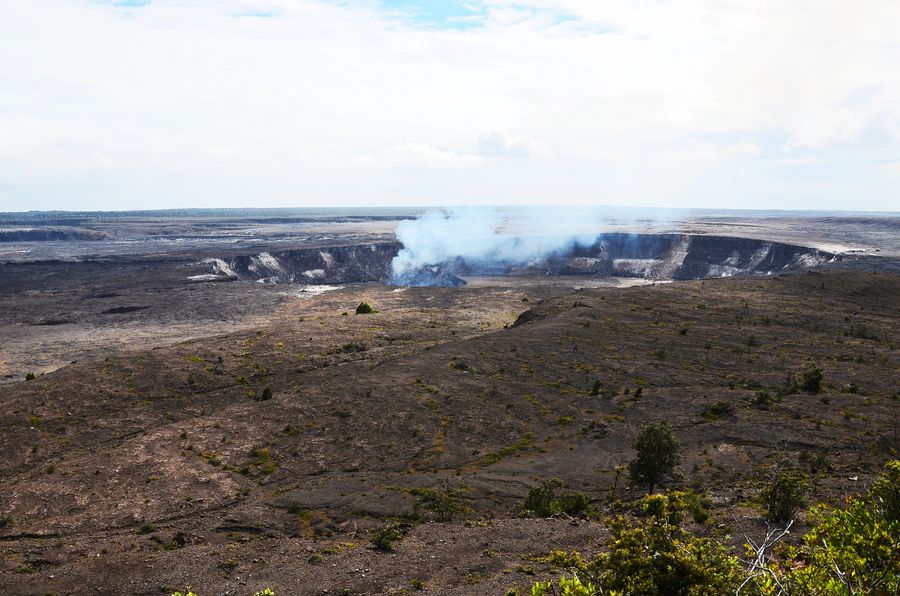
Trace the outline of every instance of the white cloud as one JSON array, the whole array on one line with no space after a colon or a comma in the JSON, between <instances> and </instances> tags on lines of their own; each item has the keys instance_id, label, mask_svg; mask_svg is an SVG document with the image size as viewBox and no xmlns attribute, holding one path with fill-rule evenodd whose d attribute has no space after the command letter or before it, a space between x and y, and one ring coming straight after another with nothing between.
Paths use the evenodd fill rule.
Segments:
<instances>
[{"instance_id":1,"label":"white cloud","mask_svg":"<svg viewBox=\"0 0 900 596\"><path fill-rule=\"evenodd\" d=\"M458 153L433 147L429 145L411 143L391 148L386 155L388 164L399 166L444 167L456 168L479 164L483 161L476 155L463 153Z\"/></svg>"},{"instance_id":2,"label":"white cloud","mask_svg":"<svg viewBox=\"0 0 900 596\"><path fill-rule=\"evenodd\" d=\"M550 150L540 142L530 138L500 130L496 130L480 135L478 143L480 154L487 157L512 158L528 158L536 156L550 156Z\"/></svg>"},{"instance_id":3,"label":"white cloud","mask_svg":"<svg viewBox=\"0 0 900 596\"><path fill-rule=\"evenodd\" d=\"M762 154L762 149L758 144L746 141L742 141L729 145L726 149L729 154L740 156L756 156Z\"/></svg>"},{"instance_id":4,"label":"white cloud","mask_svg":"<svg viewBox=\"0 0 900 596\"><path fill-rule=\"evenodd\" d=\"M900 203L895 177L881 166L900 152L900 4L893 0L760 2L688 0L633 2L629 0L488 0L476 4L485 9L464 28L442 28L420 22L368 0L339 3L322 0L157 0L137 9L91 0L4 2L0 17L0 209L249 204L287 205L398 202L610 202L669 205L890 208ZM864 197L851 177L866 177ZM732 182L739 165L745 173L740 184Z\"/></svg>"}]
</instances>

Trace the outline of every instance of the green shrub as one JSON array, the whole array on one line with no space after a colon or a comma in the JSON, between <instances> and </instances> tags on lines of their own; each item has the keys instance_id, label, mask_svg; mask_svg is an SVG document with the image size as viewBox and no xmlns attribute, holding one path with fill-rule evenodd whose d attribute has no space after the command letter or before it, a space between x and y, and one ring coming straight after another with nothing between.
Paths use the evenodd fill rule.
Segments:
<instances>
[{"instance_id":1,"label":"green shrub","mask_svg":"<svg viewBox=\"0 0 900 596\"><path fill-rule=\"evenodd\" d=\"M199 596L189 587L184 588L186 589L173 592L171 596Z\"/></svg>"},{"instance_id":2,"label":"green shrub","mask_svg":"<svg viewBox=\"0 0 900 596\"><path fill-rule=\"evenodd\" d=\"M446 483L441 490L432 488L416 488L409 491L412 494L419 497L424 507L435 514L437 520L442 522L451 521L455 515L466 511L466 507L460 498L462 492L459 488L451 487Z\"/></svg>"},{"instance_id":3,"label":"green shrub","mask_svg":"<svg viewBox=\"0 0 900 596\"><path fill-rule=\"evenodd\" d=\"M677 595L716 595L733 593L741 582L741 569L737 558L730 554L726 545L717 543L708 538L696 538L678 524L691 507L686 493L664 493L647 496L637 503L638 517L619 515L610 521L611 536L607 543L607 550L586 563L578 554L553 553L544 560L558 567L568 568L575 573L573 578L555 582L537 583L532 586L532 594L570 594L579 596L604 594Z\"/></svg>"},{"instance_id":4,"label":"green shrub","mask_svg":"<svg viewBox=\"0 0 900 596\"><path fill-rule=\"evenodd\" d=\"M362 302L356 307L355 314L359 315L364 314L371 314L375 312L369 304L365 302Z\"/></svg>"},{"instance_id":5,"label":"green shrub","mask_svg":"<svg viewBox=\"0 0 900 596\"><path fill-rule=\"evenodd\" d=\"M734 406L728 402L722 401L717 401L712 404L707 405L702 412L704 419L711 421L717 420L724 415L729 415L734 413Z\"/></svg>"},{"instance_id":6,"label":"green shrub","mask_svg":"<svg viewBox=\"0 0 900 596\"><path fill-rule=\"evenodd\" d=\"M538 487L532 487L523 502L518 508L520 514L529 517L549 517L562 513L573 515L583 515L591 512L590 500L586 494L565 489L565 483L559 479L544 480Z\"/></svg>"},{"instance_id":7,"label":"green shrub","mask_svg":"<svg viewBox=\"0 0 900 596\"><path fill-rule=\"evenodd\" d=\"M873 505L879 512L881 517L892 523L900 523L900 460L894 460L887 463L885 472L873 485L869 493L869 497Z\"/></svg>"},{"instance_id":8,"label":"green shrub","mask_svg":"<svg viewBox=\"0 0 900 596\"><path fill-rule=\"evenodd\" d=\"M813 472L825 471L829 466L827 458L828 450L826 447L820 447L814 450L806 450L802 451L799 457L800 463L808 467Z\"/></svg>"},{"instance_id":9,"label":"green shrub","mask_svg":"<svg viewBox=\"0 0 900 596\"><path fill-rule=\"evenodd\" d=\"M355 342L350 342L341 346L339 351L345 353L354 353L363 352L367 350L367 345L363 343Z\"/></svg>"},{"instance_id":10,"label":"green shrub","mask_svg":"<svg viewBox=\"0 0 900 596\"><path fill-rule=\"evenodd\" d=\"M765 389L761 389L756 391L753 399L751 400L751 404L760 409L767 409L775 404L775 399L769 390Z\"/></svg>"},{"instance_id":11,"label":"green shrub","mask_svg":"<svg viewBox=\"0 0 900 596\"><path fill-rule=\"evenodd\" d=\"M148 534L152 533L156 531L156 526L151 523L147 522L142 525L138 528L137 533L142 534Z\"/></svg>"},{"instance_id":12,"label":"green shrub","mask_svg":"<svg viewBox=\"0 0 900 596\"><path fill-rule=\"evenodd\" d=\"M679 525L696 495L674 492L647 496L638 502L635 517L619 515L610 522L611 535L605 551L587 562L576 552L555 551L540 560L574 574L571 579L533 584L531 594L540 596L566 594L579 596L605 594L717 596L721 594L738 594L776 596L803 595L844 596L848 594L884 595L900 593L900 463L892 460L866 495L849 499L845 509L814 508L809 517L814 527L802 537L802 545L779 548L780 555L774 558L764 551L772 549L773 543L767 541L760 557L759 545L747 545L748 567L742 570L737 558L729 554L726 537L719 543L692 535Z\"/></svg>"},{"instance_id":13,"label":"green shrub","mask_svg":"<svg viewBox=\"0 0 900 596\"><path fill-rule=\"evenodd\" d=\"M874 483L867 495L849 500L846 508L833 510L820 506L811 510L810 519L815 525L804 537L800 548L787 547L784 562L769 564L759 572L751 574L749 587L756 588L756 593L771 594L811 594L833 596L852 594L884 595L900 593L900 520L897 509L897 499L900 494L900 461L892 461L887 464L885 473Z\"/></svg>"},{"instance_id":14,"label":"green shrub","mask_svg":"<svg viewBox=\"0 0 900 596\"><path fill-rule=\"evenodd\" d=\"M30 372L26 374L25 379L27 381L33 380L37 377L36 376L34 373Z\"/></svg>"},{"instance_id":15,"label":"green shrub","mask_svg":"<svg viewBox=\"0 0 900 596\"><path fill-rule=\"evenodd\" d=\"M597 591L596 586L590 582L584 583L576 575L570 579L561 578L555 583L551 581L547 582L537 582L531 588L531 596L555 596L558 594L564 596L597 596L601 593Z\"/></svg>"},{"instance_id":16,"label":"green shrub","mask_svg":"<svg viewBox=\"0 0 900 596\"><path fill-rule=\"evenodd\" d=\"M458 370L467 372L472 370L471 366L467 362L462 360L458 360L454 359L451 363L451 368Z\"/></svg>"},{"instance_id":17,"label":"green shrub","mask_svg":"<svg viewBox=\"0 0 900 596\"><path fill-rule=\"evenodd\" d=\"M378 550L387 552L393 550L394 543L402 540L404 534L400 524L388 524L372 532L370 539L371 544Z\"/></svg>"},{"instance_id":18,"label":"green shrub","mask_svg":"<svg viewBox=\"0 0 900 596\"><path fill-rule=\"evenodd\" d=\"M657 484L667 476L671 474L675 467L680 461L680 443L671 426L666 422L646 424L640 431L633 444L633 448L637 451L637 457L629 465L629 470L632 481L638 484L645 484L649 486L649 492L653 492Z\"/></svg>"},{"instance_id":19,"label":"green shrub","mask_svg":"<svg viewBox=\"0 0 900 596\"><path fill-rule=\"evenodd\" d=\"M768 484L762 491L760 495L766 510L766 515L769 520L783 523L794 519L797 511L805 505L805 495L808 489L808 484L800 471L791 466L779 465Z\"/></svg>"},{"instance_id":20,"label":"green shrub","mask_svg":"<svg viewBox=\"0 0 900 596\"><path fill-rule=\"evenodd\" d=\"M819 368L813 367L799 373L797 380L797 384L801 390L812 393L817 393L821 392L821 386L823 378L822 372Z\"/></svg>"},{"instance_id":21,"label":"green shrub","mask_svg":"<svg viewBox=\"0 0 900 596\"><path fill-rule=\"evenodd\" d=\"M276 596L276 593L270 588L266 588L263 590L255 592L253 596Z\"/></svg>"}]
</instances>

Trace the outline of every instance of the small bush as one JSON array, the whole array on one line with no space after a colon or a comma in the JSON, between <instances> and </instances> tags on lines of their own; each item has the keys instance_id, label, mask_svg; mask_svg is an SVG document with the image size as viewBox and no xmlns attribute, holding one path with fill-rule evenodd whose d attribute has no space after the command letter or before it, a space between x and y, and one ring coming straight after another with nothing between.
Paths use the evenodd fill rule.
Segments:
<instances>
[{"instance_id":1,"label":"small bush","mask_svg":"<svg viewBox=\"0 0 900 596\"><path fill-rule=\"evenodd\" d=\"M450 365L452 369L468 372L472 370L471 366L467 362L463 360L454 360Z\"/></svg>"},{"instance_id":2,"label":"small bush","mask_svg":"<svg viewBox=\"0 0 900 596\"><path fill-rule=\"evenodd\" d=\"M766 389L759 389L755 394L751 402L752 405L761 409L767 409L775 404L775 399L770 391Z\"/></svg>"},{"instance_id":3,"label":"small bush","mask_svg":"<svg viewBox=\"0 0 900 596\"><path fill-rule=\"evenodd\" d=\"M797 384L801 390L812 393L817 393L821 392L823 376L822 371L818 368L812 367L799 374L797 380Z\"/></svg>"},{"instance_id":4,"label":"small bush","mask_svg":"<svg viewBox=\"0 0 900 596\"><path fill-rule=\"evenodd\" d=\"M404 535L401 527L397 524L388 524L372 532L370 539L371 544L378 550L387 552L393 550L394 544L402 539Z\"/></svg>"},{"instance_id":5,"label":"small bush","mask_svg":"<svg viewBox=\"0 0 900 596\"><path fill-rule=\"evenodd\" d=\"M805 495L808 489L808 484L800 471L790 466L780 465L770 479L768 484L763 490L760 495L766 510L767 518L772 521L784 523L794 519L797 510L805 505Z\"/></svg>"},{"instance_id":6,"label":"small bush","mask_svg":"<svg viewBox=\"0 0 900 596\"><path fill-rule=\"evenodd\" d=\"M641 429L633 444L633 448L637 451L637 457L629 465L629 470L632 481L638 484L645 484L649 486L649 492L653 492L657 484L667 476L671 474L680 461L680 443L671 426L666 422L647 424Z\"/></svg>"},{"instance_id":7,"label":"small bush","mask_svg":"<svg viewBox=\"0 0 900 596\"><path fill-rule=\"evenodd\" d=\"M565 489L565 484L559 479L543 480L540 486L531 488L523 503L518 508L520 514L529 517L549 517L562 513L570 515L584 515L591 512L590 500L586 494Z\"/></svg>"},{"instance_id":8,"label":"small bush","mask_svg":"<svg viewBox=\"0 0 900 596\"><path fill-rule=\"evenodd\" d=\"M359 315L366 314L371 314L375 312L369 304L365 302L362 302L356 307L355 314Z\"/></svg>"},{"instance_id":9,"label":"small bush","mask_svg":"<svg viewBox=\"0 0 900 596\"><path fill-rule=\"evenodd\" d=\"M437 520L443 522L452 520L454 516L465 511L466 508L460 497L462 491L458 488L449 486L446 482L440 490L432 488L416 488L409 491L412 494L419 497L421 502L427 509L435 514Z\"/></svg>"},{"instance_id":10,"label":"small bush","mask_svg":"<svg viewBox=\"0 0 900 596\"><path fill-rule=\"evenodd\" d=\"M37 377L36 376L34 373L30 372L26 374L25 379L27 381L33 380Z\"/></svg>"},{"instance_id":11,"label":"small bush","mask_svg":"<svg viewBox=\"0 0 900 596\"><path fill-rule=\"evenodd\" d=\"M355 342L350 342L341 346L339 351L345 353L354 353L363 352L367 350L367 345L363 343Z\"/></svg>"},{"instance_id":12,"label":"small bush","mask_svg":"<svg viewBox=\"0 0 900 596\"><path fill-rule=\"evenodd\" d=\"M198 596L198 594L193 591L189 586L183 589L185 590L181 590L173 592L171 596Z\"/></svg>"},{"instance_id":13,"label":"small bush","mask_svg":"<svg viewBox=\"0 0 900 596\"><path fill-rule=\"evenodd\" d=\"M265 401L273 399L273 392L271 388L267 386L253 399L256 401Z\"/></svg>"},{"instance_id":14,"label":"small bush","mask_svg":"<svg viewBox=\"0 0 900 596\"><path fill-rule=\"evenodd\" d=\"M707 405L704 409L702 415L706 420L713 421L718 419L724 415L729 415L734 413L734 408L732 404L724 401L717 401L712 404Z\"/></svg>"},{"instance_id":15,"label":"small bush","mask_svg":"<svg viewBox=\"0 0 900 596\"><path fill-rule=\"evenodd\" d=\"M813 472L825 471L828 467L827 454L829 450L825 447L821 447L814 450L805 450L800 454L799 459L800 463L806 466Z\"/></svg>"},{"instance_id":16,"label":"small bush","mask_svg":"<svg viewBox=\"0 0 900 596\"><path fill-rule=\"evenodd\" d=\"M596 586L589 582L583 583L576 574L572 579L564 578L560 578L557 583L552 581L544 582L538 582L532 585L531 590L531 596L554 596L558 594L566 596L599 596Z\"/></svg>"},{"instance_id":17,"label":"small bush","mask_svg":"<svg viewBox=\"0 0 900 596\"><path fill-rule=\"evenodd\" d=\"M138 534L148 534L153 533L156 529L155 525L148 522L140 526L137 531Z\"/></svg>"}]
</instances>

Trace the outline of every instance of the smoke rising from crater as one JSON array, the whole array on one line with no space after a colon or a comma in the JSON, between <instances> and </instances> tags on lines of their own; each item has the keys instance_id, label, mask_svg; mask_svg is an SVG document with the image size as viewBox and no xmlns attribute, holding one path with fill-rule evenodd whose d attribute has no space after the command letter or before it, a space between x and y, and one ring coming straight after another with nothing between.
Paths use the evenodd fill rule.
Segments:
<instances>
[{"instance_id":1,"label":"smoke rising from crater","mask_svg":"<svg viewBox=\"0 0 900 596\"><path fill-rule=\"evenodd\" d=\"M405 285L423 269L460 261L479 267L526 265L536 263L554 255L569 252L576 246L589 246L598 239L600 221L585 209L574 210L545 208L517 209L504 216L495 208L483 207L467 207L430 211L415 220L403 221L397 226L396 237L404 246L392 262L392 282Z\"/></svg>"}]
</instances>

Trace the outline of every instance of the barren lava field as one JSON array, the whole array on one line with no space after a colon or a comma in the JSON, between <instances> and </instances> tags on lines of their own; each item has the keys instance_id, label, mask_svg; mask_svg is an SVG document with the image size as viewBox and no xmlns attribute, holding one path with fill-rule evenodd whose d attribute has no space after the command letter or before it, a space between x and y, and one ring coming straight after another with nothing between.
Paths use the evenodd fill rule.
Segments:
<instances>
[{"instance_id":1,"label":"barren lava field","mask_svg":"<svg viewBox=\"0 0 900 596\"><path fill-rule=\"evenodd\" d=\"M269 586L278 593L369 594L424 590L447 594L501 593L559 573L535 558L557 548L596 552L607 536L602 515L594 519L519 519L514 508L539 479L557 477L589 495L601 511L614 486L615 466L632 458L631 441L647 421L669 420L685 447L681 478L673 484L707 491L722 530L736 537L758 534L764 527L755 496L767 467L779 451L798 460L825 447L828 466L816 476L811 500L838 502L843 495L860 492L898 445L900 275L856 272L809 272L783 276L693 281L623 289L570 290L545 286L510 288L393 288L377 285L350 286L309 300L284 302L261 328L87 360L0 389L0 552L0 592L20 594L167 594L188 584L205 593L248 594ZM760 388L776 389L790 376L814 364L824 372L823 394L794 393L766 408L752 403ZM444 522L417 507L422 488L459 488L468 511ZM416 509L424 517L390 553L377 552L369 544L368 533L388 518L404 518ZM623 477L617 488L619 497L640 495ZM364 299L379 312L356 316L353 309ZM712 415L708 407L718 401L729 405Z\"/></svg>"}]
</instances>

